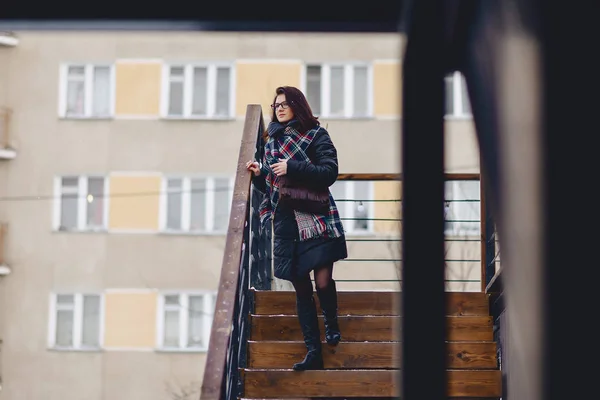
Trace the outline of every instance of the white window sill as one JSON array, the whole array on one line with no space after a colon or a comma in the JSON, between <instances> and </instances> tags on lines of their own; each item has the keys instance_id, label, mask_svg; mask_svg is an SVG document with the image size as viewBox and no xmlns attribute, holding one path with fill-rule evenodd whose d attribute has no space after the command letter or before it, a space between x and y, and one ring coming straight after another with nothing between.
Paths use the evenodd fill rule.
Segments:
<instances>
[{"instance_id":1,"label":"white window sill","mask_svg":"<svg viewBox=\"0 0 600 400\"><path fill-rule=\"evenodd\" d=\"M346 238L357 237L375 237L378 235L372 230L354 230L350 231L346 231L345 234Z\"/></svg>"},{"instance_id":2,"label":"white window sill","mask_svg":"<svg viewBox=\"0 0 600 400\"><path fill-rule=\"evenodd\" d=\"M13 47L17 46L19 42L19 40L14 36L8 33L0 32L0 46Z\"/></svg>"},{"instance_id":3,"label":"white window sill","mask_svg":"<svg viewBox=\"0 0 600 400\"><path fill-rule=\"evenodd\" d=\"M331 116L319 115L319 119L323 121L349 121L347 120L356 121L370 121L375 119L375 117L373 116Z\"/></svg>"},{"instance_id":4,"label":"white window sill","mask_svg":"<svg viewBox=\"0 0 600 400\"><path fill-rule=\"evenodd\" d=\"M82 348L66 347L49 347L48 349L49 351L58 352L75 352L94 353L103 352L103 349L99 347Z\"/></svg>"},{"instance_id":5,"label":"white window sill","mask_svg":"<svg viewBox=\"0 0 600 400\"><path fill-rule=\"evenodd\" d=\"M80 229L76 228L73 228L69 229L54 229L53 232L58 233L93 233L104 234L108 233L108 229L106 228L86 228Z\"/></svg>"},{"instance_id":6,"label":"white window sill","mask_svg":"<svg viewBox=\"0 0 600 400\"><path fill-rule=\"evenodd\" d=\"M163 230L158 233L162 235L183 236L224 236L228 233L226 230L222 231L215 231L211 232L201 231L188 231L168 230Z\"/></svg>"},{"instance_id":7,"label":"white window sill","mask_svg":"<svg viewBox=\"0 0 600 400\"><path fill-rule=\"evenodd\" d=\"M236 120L235 116L171 116L167 115L160 118L164 120L177 121L230 121L234 121Z\"/></svg>"},{"instance_id":8,"label":"white window sill","mask_svg":"<svg viewBox=\"0 0 600 400\"><path fill-rule=\"evenodd\" d=\"M160 347L162 348L157 348L154 350L158 353L205 353L209 350L206 348L170 348Z\"/></svg>"},{"instance_id":9,"label":"white window sill","mask_svg":"<svg viewBox=\"0 0 600 400\"><path fill-rule=\"evenodd\" d=\"M471 239L475 238L479 238L482 236L481 235L480 231L476 231L472 230L472 231L450 230L445 230L444 232L446 239L450 238L455 239L469 238Z\"/></svg>"},{"instance_id":10,"label":"white window sill","mask_svg":"<svg viewBox=\"0 0 600 400\"><path fill-rule=\"evenodd\" d=\"M0 148L0 159L2 159L7 160L16 158L17 153L16 150L8 148Z\"/></svg>"},{"instance_id":11,"label":"white window sill","mask_svg":"<svg viewBox=\"0 0 600 400\"><path fill-rule=\"evenodd\" d=\"M401 240L401 236L399 234L400 231L391 232L393 231L389 231L387 232L382 232L374 233L374 234L370 236L373 237L377 240L385 241L392 240Z\"/></svg>"},{"instance_id":12,"label":"white window sill","mask_svg":"<svg viewBox=\"0 0 600 400\"><path fill-rule=\"evenodd\" d=\"M450 121L469 121L473 119L473 118L472 114L456 115L450 114L446 114L444 117L445 120Z\"/></svg>"},{"instance_id":13,"label":"white window sill","mask_svg":"<svg viewBox=\"0 0 600 400\"><path fill-rule=\"evenodd\" d=\"M107 121L114 120L114 116L75 116L72 115L68 116L60 116L59 119L67 121L68 120L77 121L81 120L82 121Z\"/></svg>"}]
</instances>

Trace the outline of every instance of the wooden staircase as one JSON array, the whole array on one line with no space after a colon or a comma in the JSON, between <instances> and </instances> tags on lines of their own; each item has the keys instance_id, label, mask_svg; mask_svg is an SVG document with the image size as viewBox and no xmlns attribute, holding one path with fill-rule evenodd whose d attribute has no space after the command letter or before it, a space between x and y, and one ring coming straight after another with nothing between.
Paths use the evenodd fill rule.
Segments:
<instances>
[{"instance_id":1,"label":"wooden staircase","mask_svg":"<svg viewBox=\"0 0 600 400\"><path fill-rule=\"evenodd\" d=\"M401 316L397 308L399 292L338 292L339 323L343 341L335 348L324 343L323 319L319 315L323 344L325 371L292 371L291 366L296 362L302 360L306 352L296 314L294 292L280 291L253 291L254 305L249 317L251 328L247 350L247 368L240 371L243 383L243 399L354 398L390 398L399 396L399 352L401 348L398 342ZM501 373L497 366L496 345L493 340L493 328L486 293L447 292L447 348L448 396L454 398L498 399L501 395Z\"/></svg>"}]
</instances>

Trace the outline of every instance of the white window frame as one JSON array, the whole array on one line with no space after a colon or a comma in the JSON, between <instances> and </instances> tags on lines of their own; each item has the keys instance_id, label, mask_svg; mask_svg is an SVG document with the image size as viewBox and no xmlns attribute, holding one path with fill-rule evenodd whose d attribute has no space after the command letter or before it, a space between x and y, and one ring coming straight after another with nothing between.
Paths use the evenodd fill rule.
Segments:
<instances>
[{"instance_id":1,"label":"white window frame","mask_svg":"<svg viewBox=\"0 0 600 400\"><path fill-rule=\"evenodd\" d=\"M478 202L464 202L468 204L476 204L476 206L480 215L479 220L470 223L464 222L452 222L452 220L465 220L462 217L453 215L452 209L453 204L460 204L460 202L452 201L448 203L449 207L447 214L445 213L445 220L449 220L449 221L444 228L445 235L451 236L474 237L480 237L481 231L481 205L480 190L478 193ZM448 184L452 185L452 193L456 193L460 190L459 183L466 181L462 180L449 180L444 184L448 185ZM466 225L475 224L477 228L471 229L467 229L463 226ZM456 199L447 199L451 201Z\"/></svg>"},{"instance_id":2,"label":"white window frame","mask_svg":"<svg viewBox=\"0 0 600 400\"><path fill-rule=\"evenodd\" d=\"M115 96L116 90L115 67L113 63L98 63L73 62L61 64L59 70L59 106L58 113L60 118L71 119L110 119L114 118L115 112ZM66 115L67 103L68 71L69 67L78 67L84 67L84 93L85 99L83 115ZM109 115L103 115L97 116L92 113L93 107L93 72L95 67L109 67L110 75Z\"/></svg>"},{"instance_id":3,"label":"white window frame","mask_svg":"<svg viewBox=\"0 0 600 400\"><path fill-rule=\"evenodd\" d=\"M360 62L320 63L316 62L314 63L305 63L302 73L301 81L303 90L303 93L307 94L307 71L308 67L315 66L321 67L321 97L320 95L321 107L319 117L331 119L366 119L373 118L374 97L373 86L373 63ZM331 84L330 80L332 67L344 67L344 111L343 115L331 115L330 110L330 90ZM353 108L354 104L354 67L367 67L367 111L366 115L355 116Z\"/></svg>"},{"instance_id":4,"label":"white window frame","mask_svg":"<svg viewBox=\"0 0 600 400\"><path fill-rule=\"evenodd\" d=\"M108 223L109 203L110 199L109 192L109 178L104 175L67 175L56 176L54 180L54 192L53 229L56 231L66 232L73 231L90 231L103 232L108 230ZM78 177L78 193L77 226L73 229L60 229L61 220L62 186L62 177ZM104 178L104 194L103 217L103 222L102 227L89 227L86 225L87 215L88 178Z\"/></svg>"},{"instance_id":5,"label":"white window frame","mask_svg":"<svg viewBox=\"0 0 600 400\"><path fill-rule=\"evenodd\" d=\"M355 225L356 221L352 219L343 219L342 222L345 232L352 235L371 234L374 232L374 223L373 219L375 214L375 205L373 201L370 201L363 203L367 210L367 230L355 229ZM348 201L338 202L338 198L334 198L335 201L342 218L355 218L355 201ZM345 189L343 199L347 199L351 200L356 199L355 192L355 181L349 180L340 180L335 183L338 184L343 184ZM372 181L368 181L368 198L363 200L374 200L374 185Z\"/></svg>"},{"instance_id":6,"label":"white window frame","mask_svg":"<svg viewBox=\"0 0 600 400\"><path fill-rule=\"evenodd\" d=\"M210 337L213 320L215 312L217 292L205 290L199 291L163 291L158 295L156 346L157 350L170 351L204 352L208 350L208 344ZM188 338L189 316L188 312L189 308L189 296L202 296L210 301L204 301L204 330L203 334L205 339L206 346L198 347L187 347ZM165 311L170 307L179 312L179 345L176 347L169 347L164 345ZM165 296L179 296L179 306L167 306L165 303Z\"/></svg>"},{"instance_id":7,"label":"white window frame","mask_svg":"<svg viewBox=\"0 0 600 400\"><path fill-rule=\"evenodd\" d=\"M213 62L201 63L197 62L189 63L181 63L174 62L163 64L162 73L161 117L167 119L196 119L219 120L229 120L235 118L235 112L236 74L235 63L229 62ZM193 70L197 67L207 68L207 83L208 87L207 108L207 116L192 114L193 88ZM173 67L183 67L184 69L183 115L169 115L169 109L170 87L170 69ZM219 116L215 115L216 101L216 84L217 68L226 67L230 69L229 108L227 116Z\"/></svg>"},{"instance_id":8,"label":"white window frame","mask_svg":"<svg viewBox=\"0 0 600 400\"><path fill-rule=\"evenodd\" d=\"M446 112L445 117L452 119L472 119L472 113L468 113L464 111L465 100L463 97L462 85L465 78L460 72L456 71L451 74L445 77L445 82L452 79L452 83L453 91L452 89L453 99L453 109L451 113ZM470 101L467 97L466 102Z\"/></svg>"},{"instance_id":9,"label":"white window frame","mask_svg":"<svg viewBox=\"0 0 600 400\"><path fill-rule=\"evenodd\" d=\"M230 188L228 199L230 209L233 199L234 177L227 175L164 175L161 181L161 190L159 214L159 224L161 232L179 234L185 233L190 234L208 234L221 235L226 233L227 229L219 230L214 230L215 192L215 179L228 179ZM206 197L205 214L206 228L202 230L190 230L191 218L191 211L190 207L191 201L191 179L206 179ZM181 229L171 229L167 227L168 203L168 196L167 181L170 179L182 179L182 198Z\"/></svg>"},{"instance_id":10,"label":"white window frame","mask_svg":"<svg viewBox=\"0 0 600 400\"><path fill-rule=\"evenodd\" d=\"M52 349L59 350L97 351L104 347L105 321L105 298L103 293L92 292L80 293L55 292L50 294L49 309L48 347ZM56 342L57 316L58 309L57 298L58 295L74 295L73 318L73 345L68 347L58 346ZM83 302L84 296L97 296L100 298L99 323L99 346L86 346L81 343L83 332Z\"/></svg>"}]
</instances>

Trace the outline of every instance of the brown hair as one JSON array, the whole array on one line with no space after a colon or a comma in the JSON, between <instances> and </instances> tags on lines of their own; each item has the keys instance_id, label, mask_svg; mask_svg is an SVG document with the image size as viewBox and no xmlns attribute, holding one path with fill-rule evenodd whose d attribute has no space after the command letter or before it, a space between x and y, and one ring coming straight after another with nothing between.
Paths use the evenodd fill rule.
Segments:
<instances>
[{"instance_id":1,"label":"brown hair","mask_svg":"<svg viewBox=\"0 0 600 400\"><path fill-rule=\"evenodd\" d=\"M318 126L319 124L318 118L314 116L310 106L304 94L298 88L290 86L281 86L276 89L273 103L275 103L277 96L283 94L286 96L286 101L289 105L294 113L294 119L298 121L302 132L305 132ZM272 109L271 121L277 121L276 110ZM268 139L267 129L263 134L263 138L266 142Z\"/></svg>"}]
</instances>

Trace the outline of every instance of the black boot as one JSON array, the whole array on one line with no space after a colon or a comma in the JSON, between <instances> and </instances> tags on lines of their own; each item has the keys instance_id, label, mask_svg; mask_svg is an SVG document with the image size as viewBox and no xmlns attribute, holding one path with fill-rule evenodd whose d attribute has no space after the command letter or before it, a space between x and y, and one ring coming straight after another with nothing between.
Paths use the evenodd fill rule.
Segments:
<instances>
[{"instance_id":1,"label":"black boot","mask_svg":"<svg viewBox=\"0 0 600 400\"><path fill-rule=\"evenodd\" d=\"M324 317L325 337L328 344L333 345L337 345L341 339L341 335L338 323L338 312L337 293L335 281L332 279L326 288L321 290L317 288L317 293L319 297L321 309Z\"/></svg>"},{"instance_id":2,"label":"black boot","mask_svg":"<svg viewBox=\"0 0 600 400\"><path fill-rule=\"evenodd\" d=\"M293 369L298 371L307 370L316 370L324 368L323 364L322 351L316 306L313 296L310 296L308 299L299 301L297 298L297 311L299 320L303 334L305 343L308 351L303 361L293 365Z\"/></svg>"}]
</instances>

